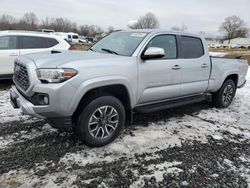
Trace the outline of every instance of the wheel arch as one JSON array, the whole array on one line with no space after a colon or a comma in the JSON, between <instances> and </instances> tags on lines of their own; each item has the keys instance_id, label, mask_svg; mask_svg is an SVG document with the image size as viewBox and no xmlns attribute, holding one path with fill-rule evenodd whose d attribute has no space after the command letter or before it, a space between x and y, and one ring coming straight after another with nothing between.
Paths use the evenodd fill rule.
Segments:
<instances>
[{"instance_id":1,"label":"wheel arch","mask_svg":"<svg viewBox=\"0 0 250 188\"><path fill-rule=\"evenodd\" d=\"M235 85L236 89L237 88L239 77L237 73L233 72L231 73L229 73L222 77L219 84L215 85L214 90L211 92L213 93L217 92L222 86L225 81L229 79L232 79L234 81Z\"/></svg>"},{"instance_id":2,"label":"wheel arch","mask_svg":"<svg viewBox=\"0 0 250 188\"><path fill-rule=\"evenodd\" d=\"M230 79L234 81L235 85L236 89L237 88L238 82L239 77L238 74L234 73L235 74L231 74L226 77L223 83L227 80Z\"/></svg>"},{"instance_id":3,"label":"wheel arch","mask_svg":"<svg viewBox=\"0 0 250 188\"><path fill-rule=\"evenodd\" d=\"M83 107L85 106L94 99L101 96L110 95L115 97L119 99L122 103L123 104L126 111L126 119L128 122L132 122L132 101L131 96L132 94L130 93L128 88L124 84L118 83L114 83L112 84L101 86L91 88L84 93L81 97L74 112L72 118L74 122L78 117Z\"/></svg>"}]
</instances>

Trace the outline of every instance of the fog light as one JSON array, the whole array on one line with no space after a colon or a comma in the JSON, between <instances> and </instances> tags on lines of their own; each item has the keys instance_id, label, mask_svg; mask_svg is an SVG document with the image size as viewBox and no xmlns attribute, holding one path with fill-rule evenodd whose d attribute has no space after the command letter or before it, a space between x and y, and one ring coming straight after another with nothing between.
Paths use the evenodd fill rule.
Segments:
<instances>
[{"instance_id":1,"label":"fog light","mask_svg":"<svg viewBox=\"0 0 250 188\"><path fill-rule=\"evenodd\" d=\"M48 94L40 93L36 93L30 98L32 103L35 105L49 105L49 96Z\"/></svg>"},{"instance_id":2,"label":"fog light","mask_svg":"<svg viewBox=\"0 0 250 188\"><path fill-rule=\"evenodd\" d=\"M49 100L48 97L45 96L43 99L45 105L48 105L49 104Z\"/></svg>"}]
</instances>

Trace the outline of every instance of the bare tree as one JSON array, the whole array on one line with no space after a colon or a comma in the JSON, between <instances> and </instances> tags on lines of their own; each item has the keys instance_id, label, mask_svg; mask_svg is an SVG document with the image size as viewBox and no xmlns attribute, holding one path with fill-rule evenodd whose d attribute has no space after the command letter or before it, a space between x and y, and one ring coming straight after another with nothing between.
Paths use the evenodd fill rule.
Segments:
<instances>
[{"instance_id":1,"label":"bare tree","mask_svg":"<svg viewBox=\"0 0 250 188\"><path fill-rule=\"evenodd\" d=\"M186 25L184 23L181 27L177 26L173 26L171 29L171 30L176 31L183 32L187 30L188 29Z\"/></svg>"},{"instance_id":2,"label":"bare tree","mask_svg":"<svg viewBox=\"0 0 250 188\"><path fill-rule=\"evenodd\" d=\"M207 35L205 31L201 31L200 30L199 35L206 37L206 35ZM210 38L209 36L208 38Z\"/></svg>"},{"instance_id":3,"label":"bare tree","mask_svg":"<svg viewBox=\"0 0 250 188\"><path fill-rule=\"evenodd\" d=\"M0 30L10 30L15 29L15 25L17 21L13 16L5 14L3 14L0 18Z\"/></svg>"},{"instance_id":4,"label":"bare tree","mask_svg":"<svg viewBox=\"0 0 250 188\"><path fill-rule=\"evenodd\" d=\"M219 29L219 31L223 32L225 34L225 38L230 40L231 39L238 37L246 37L249 31L245 22L240 17L233 15L235 16L232 16L225 18L225 20L221 25Z\"/></svg>"},{"instance_id":5,"label":"bare tree","mask_svg":"<svg viewBox=\"0 0 250 188\"><path fill-rule=\"evenodd\" d=\"M107 29L107 33L109 34L113 32L114 30L115 32L115 30L113 26L109 26Z\"/></svg>"},{"instance_id":6,"label":"bare tree","mask_svg":"<svg viewBox=\"0 0 250 188\"><path fill-rule=\"evenodd\" d=\"M99 36L104 32L102 28L99 26L95 25L94 28L93 32L94 36L98 35Z\"/></svg>"},{"instance_id":7,"label":"bare tree","mask_svg":"<svg viewBox=\"0 0 250 188\"><path fill-rule=\"evenodd\" d=\"M0 15L0 30L8 30L12 29L21 30L34 30L38 28L41 28L52 29L58 32L79 32L79 34L86 36L95 37L99 37L103 34L103 30L100 26L94 25L82 25L78 28L76 23L66 18L50 18L46 17L45 19L41 20L41 22L39 25L39 21L35 14L31 12L32 13L25 13L25 15L20 19L16 19L12 16L3 14L4 15ZM109 27L110 32L114 28Z\"/></svg>"},{"instance_id":8,"label":"bare tree","mask_svg":"<svg viewBox=\"0 0 250 188\"><path fill-rule=\"evenodd\" d=\"M88 25L86 24L79 27L79 33L84 36L91 37L95 36L94 35L95 30L95 26L93 25Z\"/></svg>"},{"instance_id":9,"label":"bare tree","mask_svg":"<svg viewBox=\"0 0 250 188\"><path fill-rule=\"evenodd\" d=\"M34 30L36 29L39 22L39 21L36 15L32 12L28 13L25 13L21 20L20 21L20 26L21 24L24 28L25 29L30 30Z\"/></svg>"},{"instance_id":10,"label":"bare tree","mask_svg":"<svg viewBox=\"0 0 250 188\"><path fill-rule=\"evenodd\" d=\"M81 25L79 28L79 31L80 35L87 36L89 36L90 32L90 26L86 24L85 25Z\"/></svg>"},{"instance_id":11,"label":"bare tree","mask_svg":"<svg viewBox=\"0 0 250 188\"><path fill-rule=\"evenodd\" d=\"M159 22L155 15L152 13L150 12L145 15L141 17L136 21L138 22L132 25L127 26L132 29L151 29L158 28L159 26Z\"/></svg>"},{"instance_id":12,"label":"bare tree","mask_svg":"<svg viewBox=\"0 0 250 188\"><path fill-rule=\"evenodd\" d=\"M39 26L39 28L49 29L53 29L54 31L53 22L52 24L52 19L47 17L43 20L42 20Z\"/></svg>"},{"instance_id":13,"label":"bare tree","mask_svg":"<svg viewBox=\"0 0 250 188\"><path fill-rule=\"evenodd\" d=\"M175 31L180 31L181 30L179 26L174 26L170 28L172 29L170 30Z\"/></svg>"},{"instance_id":14,"label":"bare tree","mask_svg":"<svg viewBox=\"0 0 250 188\"><path fill-rule=\"evenodd\" d=\"M46 19L42 21L42 23L39 27L43 28L54 29L55 31L62 32L77 32L77 24L65 18L46 18Z\"/></svg>"},{"instance_id":15,"label":"bare tree","mask_svg":"<svg viewBox=\"0 0 250 188\"><path fill-rule=\"evenodd\" d=\"M104 32L102 28L100 26L94 25L90 25L84 24L86 25L81 25L79 28L79 33L82 35L90 37L94 37L99 36Z\"/></svg>"}]
</instances>

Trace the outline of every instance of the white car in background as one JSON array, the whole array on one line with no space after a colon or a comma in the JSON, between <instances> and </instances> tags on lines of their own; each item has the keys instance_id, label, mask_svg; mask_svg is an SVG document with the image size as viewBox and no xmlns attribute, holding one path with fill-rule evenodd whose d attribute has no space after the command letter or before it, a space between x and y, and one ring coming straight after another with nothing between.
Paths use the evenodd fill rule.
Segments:
<instances>
[{"instance_id":1,"label":"white car in background","mask_svg":"<svg viewBox=\"0 0 250 188\"><path fill-rule=\"evenodd\" d=\"M71 48L71 45L61 37L53 34L47 34L39 32L21 31L16 31L0 31L0 79L7 79L12 77L14 70L14 61L18 56L26 54L54 50L67 50Z\"/></svg>"},{"instance_id":2,"label":"white car in background","mask_svg":"<svg viewBox=\"0 0 250 188\"><path fill-rule=\"evenodd\" d=\"M82 45L87 43L87 41L85 37L83 36L79 36L79 44L83 44Z\"/></svg>"}]
</instances>

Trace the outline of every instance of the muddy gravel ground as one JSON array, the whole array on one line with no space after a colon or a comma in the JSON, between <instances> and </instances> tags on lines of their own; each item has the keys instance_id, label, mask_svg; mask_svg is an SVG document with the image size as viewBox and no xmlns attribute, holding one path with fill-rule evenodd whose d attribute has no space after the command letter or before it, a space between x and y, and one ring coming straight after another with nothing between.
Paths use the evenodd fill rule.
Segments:
<instances>
[{"instance_id":1,"label":"muddy gravel ground","mask_svg":"<svg viewBox=\"0 0 250 188\"><path fill-rule=\"evenodd\" d=\"M250 187L250 85L237 91L236 97L232 105L226 109L220 109L212 108L210 104L205 102L150 114L135 114L134 125L127 125L119 138L112 143L102 148L90 148L84 145L71 133L61 132L52 128L44 121L21 114L19 110L13 110L9 103L9 83L1 86L0 97L0 188L5 187L235 187ZM250 83L250 76L247 77Z\"/></svg>"}]
</instances>

